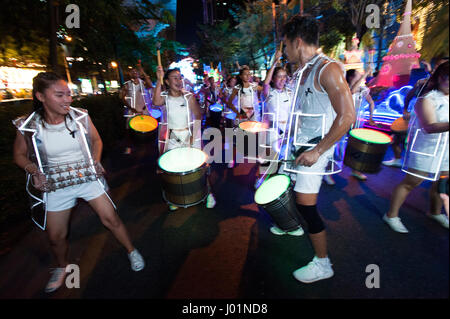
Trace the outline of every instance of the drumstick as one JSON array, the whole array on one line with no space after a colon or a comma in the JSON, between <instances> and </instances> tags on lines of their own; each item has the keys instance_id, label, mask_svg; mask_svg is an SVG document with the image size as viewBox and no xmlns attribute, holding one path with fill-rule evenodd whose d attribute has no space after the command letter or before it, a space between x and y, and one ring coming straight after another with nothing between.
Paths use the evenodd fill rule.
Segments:
<instances>
[{"instance_id":1,"label":"drumstick","mask_svg":"<svg viewBox=\"0 0 450 319\"><path fill-rule=\"evenodd\" d=\"M160 42L157 42L156 46L157 48L157 56L158 66L161 67L162 67L161 57L160 53L160 49L161 45ZM161 75L160 78L161 84L163 84L163 79Z\"/></svg>"}]
</instances>

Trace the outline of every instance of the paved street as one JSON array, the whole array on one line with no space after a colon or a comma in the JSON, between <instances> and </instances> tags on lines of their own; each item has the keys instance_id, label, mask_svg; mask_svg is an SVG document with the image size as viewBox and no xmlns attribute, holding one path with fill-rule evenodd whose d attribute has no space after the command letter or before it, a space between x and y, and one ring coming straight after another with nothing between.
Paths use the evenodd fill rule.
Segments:
<instances>
[{"instance_id":1,"label":"paved street","mask_svg":"<svg viewBox=\"0 0 450 319\"><path fill-rule=\"evenodd\" d=\"M449 298L449 232L425 215L428 205L428 183L423 184L411 193L401 211L401 217L410 234L394 233L380 218L387 211L392 190L403 175L400 169L384 167L378 175L369 175L368 181L360 182L350 176L351 169L347 168L335 178L336 186L322 185L318 207L327 227L330 259L334 265L335 276L330 279L311 284L302 284L293 279L292 272L312 260L313 252L308 237L276 236L269 232L270 222L267 216L253 201L255 164L240 164L229 170L225 164L212 164L212 184L218 203L214 209L207 209L204 204L170 213L161 196L160 180L156 175L156 153L152 145L142 145L135 149L132 155L122 155L119 149L106 155L104 165L109 173L108 177L112 196L136 246L145 258L147 265L142 272L132 273L124 250L101 224L98 218L83 201L73 213L69 240L71 245L70 260L81 269L81 287L77 289L62 288L52 295L42 292L49 277L48 269L52 262L45 233L35 227L11 247L0 259L0 298L117 298L162 299L336 299ZM365 284L367 275L366 266L376 264L380 270L380 288L368 289Z\"/></svg>"}]
</instances>

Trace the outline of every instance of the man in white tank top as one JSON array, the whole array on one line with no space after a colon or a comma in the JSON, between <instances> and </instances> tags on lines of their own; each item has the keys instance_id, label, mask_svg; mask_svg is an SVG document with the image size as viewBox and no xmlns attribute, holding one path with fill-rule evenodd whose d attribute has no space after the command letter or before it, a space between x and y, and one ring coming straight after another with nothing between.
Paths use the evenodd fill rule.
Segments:
<instances>
[{"instance_id":1,"label":"man in white tank top","mask_svg":"<svg viewBox=\"0 0 450 319\"><path fill-rule=\"evenodd\" d=\"M129 71L130 81L125 82L120 92L120 97L124 104L125 109L124 116L128 119L126 124L127 134L127 146L123 154L130 154L131 152L128 121L132 117L137 114L144 114L149 115L149 109L147 100L149 100L145 90L149 90L150 95L153 88L152 82L149 77L145 72L139 63L138 68L134 68ZM139 78L143 75L143 79Z\"/></svg>"},{"instance_id":2,"label":"man in white tank top","mask_svg":"<svg viewBox=\"0 0 450 319\"><path fill-rule=\"evenodd\" d=\"M285 46L285 53L289 61L299 65L296 75L294 97L289 124L290 132L296 132L295 143L317 144L300 153L296 144L292 148L298 151L295 155L295 170L297 174L295 192L298 211L306 222L309 234L315 253L313 260L306 266L296 270L293 274L296 279L304 283L309 283L332 277L334 273L327 252L327 248L325 227L317 211L317 201L322 179L328 164L333 157L335 144L346 134L355 119L355 113L352 96L340 65L318 52L319 27L315 18L307 16L298 15L291 18L283 27L283 33ZM299 122L294 114L303 114ZM311 139L320 140L313 143Z\"/></svg>"}]
</instances>

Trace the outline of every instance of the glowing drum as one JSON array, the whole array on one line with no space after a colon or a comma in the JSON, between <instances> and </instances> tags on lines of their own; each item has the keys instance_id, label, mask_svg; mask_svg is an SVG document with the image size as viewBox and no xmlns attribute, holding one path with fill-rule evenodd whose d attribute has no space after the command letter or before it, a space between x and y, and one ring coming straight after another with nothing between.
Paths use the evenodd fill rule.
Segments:
<instances>
[{"instance_id":1,"label":"glowing drum","mask_svg":"<svg viewBox=\"0 0 450 319\"><path fill-rule=\"evenodd\" d=\"M151 116L147 115L136 115L129 120L129 126L133 133L133 137L139 142L148 142L152 141L156 134L153 134L158 126L158 121Z\"/></svg>"},{"instance_id":2,"label":"glowing drum","mask_svg":"<svg viewBox=\"0 0 450 319\"><path fill-rule=\"evenodd\" d=\"M236 113L232 112L230 113L225 114L225 127L229 128L233 128L234 126L235 121L236 117Z\"/></svg>"},{"instance_id":3,"label":"glowing drum","mask_svg":"<svg viewBox=\"0 0 450 319\"><path fill-rule=\"evenodd\" d=\"M255 157L258 151L259 140L259 136L261 132L266 132L267 128L267 124L263 122L251 121L247 121L239 123L239 129L236 133L236 143L238 150L246 156L250 154L250 151L255 151ZM254 148L250 148L251 145L253 147L254 144Z\"/></svg>"},{"instance_id":4,"label":"glowing drum","mask_svg":"<svg viewBox=\"0 0 450 319\"><path fill-rule=\"evenodd\" d=\"M350 131L344 158L344 164L353 169L367 173L375 173L380 170L381 164L389 145L392 141L392 138L386 134L375 130L362 128L358 128Z\"/></svg>"},{"instance_id":5,"label":"glowing drum","mask_svg":"<svg viewBox=\"0 0 450 319\"><path fill-rule=\"evenodd\" d=\"M285 231L293 231L301 226L298 212L296 207L290 179L287 175L275 175L262 183L255 193L255 202L269 214L275 224L281 229Z\"/></svg>"},{"instance_id":6,"label":"glowing drum","mask_svg":"<svg viewBox=\"0 0 450 319\"><path fill-rule=\"evenodd\" d=\"M159 157L158 164L163 172L162 177L162 190L164 200L170 204L177 206L186 207L192 206L204 201L208 193L206 178L206 174L208 165L206 162L208 157L206 153L196 148L183 147L170 150Z\"/></svg>"},{"instance_id":7,"label":"glowing drum","mask_svg":"<svg viewBox=\"0 0 450 319\"><path fill-rule=\"evenodd\" d=\"M399 145L404 145L405 148L406 146L406 140L409 121L407 121L401 117L400 117L393 122L390 128L391 130L394 134L394 141Z\"/></svg>"},{"instance_id":8,"label":"glowing drum","mask_svg":"<svg viewBox=\"0 0 450 319\"><path fill-rule=\"evenodd\" d=\"M210 120L211 126L216 128L220 128L220 124L222 116L223 107L221 104L215 103L217 104L214 104L209 107L210 113Z\"/></svg>"}]
</instances>

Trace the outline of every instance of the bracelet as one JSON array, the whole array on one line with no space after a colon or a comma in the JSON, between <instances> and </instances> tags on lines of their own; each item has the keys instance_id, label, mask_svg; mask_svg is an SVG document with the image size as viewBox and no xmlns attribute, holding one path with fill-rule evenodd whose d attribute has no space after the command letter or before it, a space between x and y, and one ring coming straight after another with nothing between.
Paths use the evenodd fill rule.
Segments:
<instances>
[{"instance_id":1,"label":"bracelet","mask_svg":"<svg viewBox=\"0 0 450 319\"><path fill-rule=\"evenodd\" d=\"M36 165L35 163L30 163L28 164L24 167L25 172L29 174L33 175L36 173L32 173L27 170L28 166L33 165L37 166Z\"/></svg>"}]
</instances>

